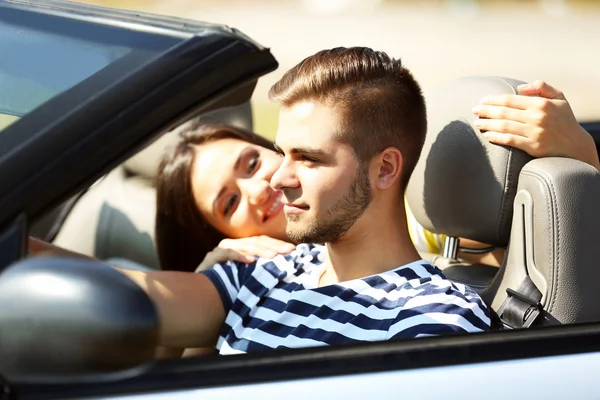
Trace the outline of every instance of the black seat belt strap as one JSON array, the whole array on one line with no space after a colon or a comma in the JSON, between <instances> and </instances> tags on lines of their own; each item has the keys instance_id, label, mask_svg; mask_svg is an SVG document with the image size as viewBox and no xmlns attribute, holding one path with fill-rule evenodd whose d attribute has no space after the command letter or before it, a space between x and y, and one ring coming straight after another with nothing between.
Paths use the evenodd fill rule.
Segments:
<instances>
[{"instance_id":1,"label":"black seat belt strap","mask_svg":"<svg viewBox=\"0 0 600 400\"><path fill-rule=\"evenodd\" d=\"M527 275L516 291L509 288L507 290L507 298L499 309L498 314L505 327L510 329L527 328L534 324L542 314L543 308L540 302L543 295Z\"/></svg>"}]
</instances>

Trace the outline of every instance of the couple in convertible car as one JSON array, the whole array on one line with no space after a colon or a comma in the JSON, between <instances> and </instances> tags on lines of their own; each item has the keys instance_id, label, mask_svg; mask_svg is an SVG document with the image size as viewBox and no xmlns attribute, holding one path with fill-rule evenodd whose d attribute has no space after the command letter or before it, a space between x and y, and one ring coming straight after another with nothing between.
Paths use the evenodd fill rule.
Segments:
<instances>
[{"instance_id":1,"label":"couple in convertible car","mask_svg":"<svg viewBox=\"0 0 600 400\"><path fill-rule=\"evenodd\" d=\"M299 244L290 253L267 258L250 259L241 251L218 247L205 258L202 267L227 258L234 259L197 274L170 271L148 272L121 270L147 292L157 307L161 321L161 345L178 348L215 346L223 354L271 348L313 346L487 330L490 324L489 311L477 294L466 286L448 281L437 268L420 259L409 234L403 200L405 187L421 152L426 130L425 103L418 84L400 61L366 48L337 49L317 53L290 70L271 90L270 97L281 106L280 124L275 143L277 154L261 144L225 133L186 147L189 170L185 187L191 200L185 207L161 207L177 223L194 229L199 244L212 228L229 237L268 235ZM521 88L522 94L537 94L542 97L511 96L487 99L473 111L483 117L479 126L490 142L512 145L537 156L566 156L580 159L600 168L592 140L578 125L561 93L540 82ZM177 165L162 164L163 172ZM166 228L158 234L170 234Z\"/></svg>"}]
</instances>

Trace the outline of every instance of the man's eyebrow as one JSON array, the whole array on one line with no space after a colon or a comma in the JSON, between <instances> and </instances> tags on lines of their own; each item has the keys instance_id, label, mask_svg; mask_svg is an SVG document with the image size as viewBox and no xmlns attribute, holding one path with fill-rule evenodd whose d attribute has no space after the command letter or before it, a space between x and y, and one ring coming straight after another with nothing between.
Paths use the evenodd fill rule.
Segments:
<instances>
[{"instance_id":1,"label":"man's eyebrow","mask_svg":"<svg viewBox=\"0 0 600 400\"><path fill-rule=\"evenodd\" d=\"M224 193L226 191L226 187L222 187L214 199L212 203L212 206L213 214L216 214L216 209L217 203L219 199ZM243 156L245 153L246 148L239 152L237 159L234 164L234 171L238 170L240 166Z\"/></svg>"},{"instance_id":2,"label":"man's eyebrow","mask_svg":"<svg viewBox=\"0 0 600 400\"><path fill-rule=\"evenodd\" d=\"M290 151L291 154L299 154L320 155L326 155L326 152L321 149L314 148L300 147L295 147L297 148L292 148ZM282 154L284 153L282 149L274 143L273 144L276 151Z\"/></svg>"}]
</instances>

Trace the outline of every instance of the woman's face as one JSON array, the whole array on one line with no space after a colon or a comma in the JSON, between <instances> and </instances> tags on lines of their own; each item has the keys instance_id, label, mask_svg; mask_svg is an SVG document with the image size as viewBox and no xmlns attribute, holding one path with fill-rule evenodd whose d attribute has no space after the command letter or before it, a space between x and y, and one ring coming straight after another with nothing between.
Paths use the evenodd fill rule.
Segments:
<instances>
[{"instance_id":1,"label":"woman's face","mask_svg":"<svg viewBox=\"0 0 600 400\"><path fill-rule=\"evenodd\" d=\"M237 139L221 139L208 142L196 147L196 156L192 171L192 188L197 207L208 223L229 237L235 238L266 235L283 240L288 240L285 233L286 221L281 200L282 193L273 189L268 185L271 177L278 168L282 159L275 151Z\"/></svg>"}]
</instances>

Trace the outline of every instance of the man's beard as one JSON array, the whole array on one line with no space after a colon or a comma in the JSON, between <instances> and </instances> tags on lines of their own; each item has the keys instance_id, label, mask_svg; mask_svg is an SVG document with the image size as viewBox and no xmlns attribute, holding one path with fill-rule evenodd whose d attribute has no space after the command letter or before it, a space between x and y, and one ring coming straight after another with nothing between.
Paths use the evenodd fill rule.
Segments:
<instances>
[{"instance_id":1,"label":"man's beard","mask_svg":"<svg viewBox=\"0 0 600 400\"><path fill-rule=\"evenodd\" d=\"M286 233L291 241L296 244L303 243L330 243L339 240L354 224L362 215L372 200L372 194L368 172L368 163L364 166L359 164L357 171L357 177L350 187L347 193L334 205L325 211L324 215L317 215L314 220L308 226L303 229L294 228L295 222L302 219L295 215L286 216L289 222L286 228Z\"/></svg>"}]
</instances>

